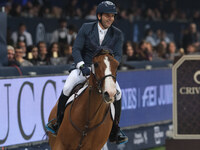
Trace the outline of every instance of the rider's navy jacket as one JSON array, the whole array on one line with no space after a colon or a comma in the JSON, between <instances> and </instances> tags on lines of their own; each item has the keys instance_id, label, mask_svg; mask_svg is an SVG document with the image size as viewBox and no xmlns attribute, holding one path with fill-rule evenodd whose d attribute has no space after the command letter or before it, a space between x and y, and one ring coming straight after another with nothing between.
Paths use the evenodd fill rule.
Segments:
<instances>
[{"instance_id":1,"label":"rider's navy jacket","mask_svg":"<svg viewBox=\"0 0 200 150\"><path fill-rule=\"evenodd\" d=\"M72 55L74 59L75 64L76 64L82 61L88 66L90 66L92 63L92 59L95 52L95 50L99 49L99 47L105 47L106 47L112 50L114 55L114 57L119 63L121 60L122 54L123 36L122 32L117 28L112 25L108 30L101 45L99 43L98 23L99 22L92 22L88 23L84 23L80 29L78 33L75 41L73 46Z\"/></svg>"}]
</instances>

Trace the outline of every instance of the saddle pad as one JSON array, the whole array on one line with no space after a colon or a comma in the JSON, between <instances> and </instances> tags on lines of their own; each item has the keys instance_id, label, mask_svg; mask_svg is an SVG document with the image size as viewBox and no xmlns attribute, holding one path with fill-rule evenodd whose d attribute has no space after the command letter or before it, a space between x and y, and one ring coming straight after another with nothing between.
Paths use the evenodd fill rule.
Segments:
<instances>
[{"instance_id":1,"label":"saddle pad","mask_svg":"<svg viewBox=\"0 0 200 150\"><path fill-rule=\"evenodd\" d=\"M111 107L110 111L113 121L115 117L115 108L113 103L111 103L110 106ZM88 84L86 84L76 93L76 97L78 97L88 86ZM65 105L65 107L74 100L75 94L72 94Z\"/></svg>"},{"instance_id":2,"label":"saddle pad","mask_svg":"<svg viewBox=\"0 0 200 150\"><path fill-rule=\"evenodd\" d=\"M76 94L76 98L77 97L88 87L88 84L86 84L80 89L79 90ZM65 105L65 107L74 100L75 94L72 94Z\"/></svg>"}]
</instances>

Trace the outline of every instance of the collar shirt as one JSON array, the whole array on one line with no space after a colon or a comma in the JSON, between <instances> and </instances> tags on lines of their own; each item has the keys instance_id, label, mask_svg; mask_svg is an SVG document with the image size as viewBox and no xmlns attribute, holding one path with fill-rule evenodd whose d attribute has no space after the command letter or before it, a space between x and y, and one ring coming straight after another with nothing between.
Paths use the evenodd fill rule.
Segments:
<instances>
[{"instance_id":1,"label":"collar shirt","mask_svg":"<svg viewBox=\"0 0 200 150\"><path fill-rule=\"evenodd\" d=\"M99 24L99 21L98 24L98 29L99 37L99 41L100 43L99 44L101 45L108 30L108 28L106 29L102 29Z\"/></svg>"}]
</instances>

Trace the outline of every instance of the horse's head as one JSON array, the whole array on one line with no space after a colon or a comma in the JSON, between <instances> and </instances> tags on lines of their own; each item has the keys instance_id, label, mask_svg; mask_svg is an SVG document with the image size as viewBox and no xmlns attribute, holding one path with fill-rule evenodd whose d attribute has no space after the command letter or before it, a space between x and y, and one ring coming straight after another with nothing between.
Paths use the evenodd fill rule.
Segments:
<instances>
[{"instance_id":1,"label":"horse's head","mask_svg":"<svg viewBox=\"0 0 200 150\"><path fill-rule=\"evenodd\" d=\"M94 75L97 85L97 87L100 93L103 94L103 98L106 103L110 103L114 102L115 96L117 92L116 87L116 74L119 63L118 61L114 59L113 55L108 51L103 50L98 53L98 54L94 56L93 60L92 69L92 74Z\"/></svg>"}]
</instances>

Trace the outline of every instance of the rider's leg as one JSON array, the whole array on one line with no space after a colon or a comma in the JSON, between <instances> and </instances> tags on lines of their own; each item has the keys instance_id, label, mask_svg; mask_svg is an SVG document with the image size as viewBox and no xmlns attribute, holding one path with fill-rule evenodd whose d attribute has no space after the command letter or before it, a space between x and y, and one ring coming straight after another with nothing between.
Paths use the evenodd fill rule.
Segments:
<instances>
[{"instance_id":1,"label":"rider's leg","mask_svg":"<svg viewBox=\"0 0 200 150\"><path fill-rule=\"evenodd\" d=\"M64 115L65 105L73 88L80 83L84 82L86 79L82 74L82 72L80 75L80 70L78 69L74 69L69 75L66 81L65 82L64 87L59 99L57 113L58 125L60 126L61 123Z\"/></svg>"},{"instance_id":2,"label":"rider's leg","mask_svg":"<svg viewBox=\"0 0 200 150\"><path fill-rule=\"evenodd\" d=\"M60 124L61 125L64 114L65 106L66 103L72 90L76 85L85 81L87 79L81 74L79 69L74 69L69 75L65 82L64 87L62 91L58 101L57 114L57 121L56 123L52 125L53 124L49 124L48 128L50 128L50 130L52 133L56 133L58 128L59 128Z\"/></svg>"},{"instance_id":3,"label":"rider's leg","mask_svg":"<svg viewBox=\"0 0 200 150\"><path fill-rule=\"evenodd\" d=\"M116 101L114 102L115 110L115 118L113 122L113 126L111 131L109 139L111 143L112 142L113 142L117 144L126 143L128 141L128 137L123 133L121 131L119 125L121 113L121 90L119 86L118 82L116 82L116 87L118 91L116 98Z\"/></svg>"}]
</instances>

